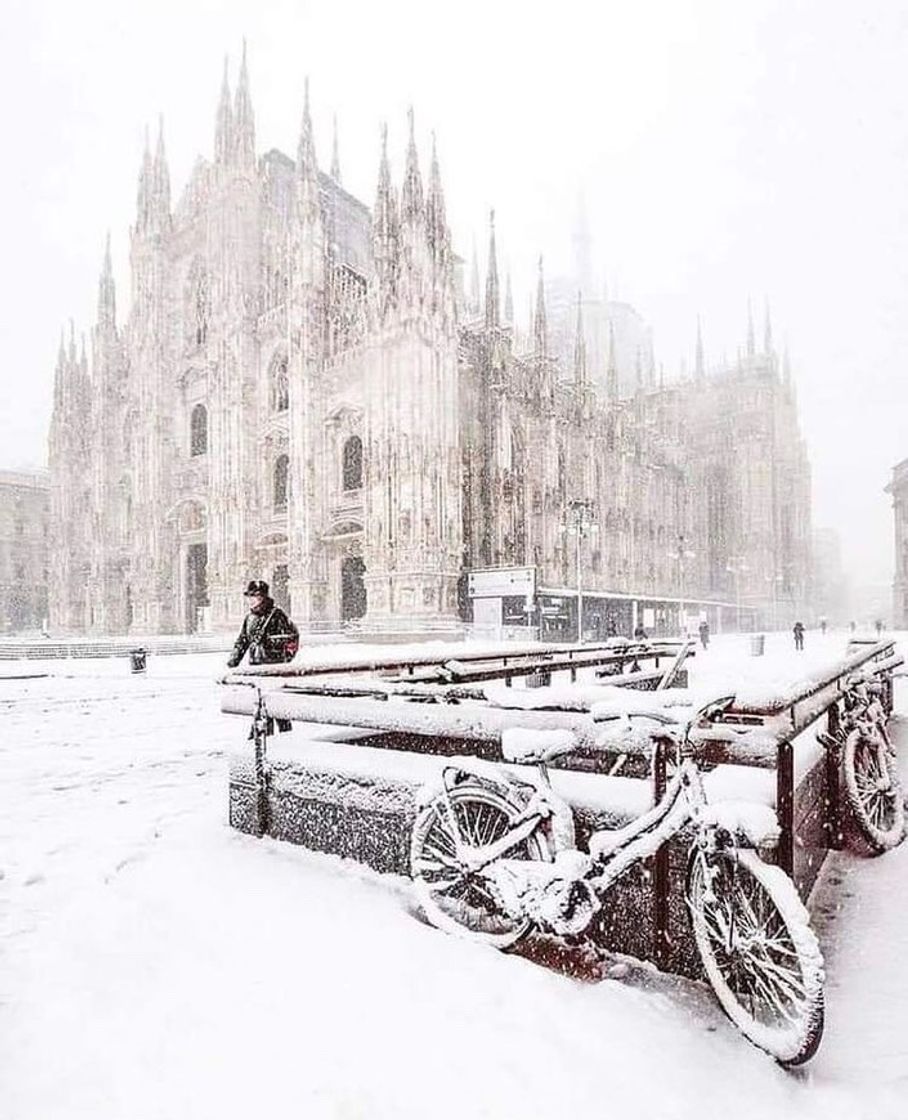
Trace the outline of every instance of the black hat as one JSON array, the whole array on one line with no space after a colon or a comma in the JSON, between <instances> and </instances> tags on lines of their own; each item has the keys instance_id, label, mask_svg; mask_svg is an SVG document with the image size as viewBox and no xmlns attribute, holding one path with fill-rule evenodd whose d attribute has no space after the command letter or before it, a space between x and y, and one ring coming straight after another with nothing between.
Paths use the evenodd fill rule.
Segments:
<instances>
[{"instance_id":1,"label":"black hat","mask_svg":"<svg viewBox=\"0 0 908 1120\"><path fill-rule=\"evenodd\" d=\"M248 584L244 596L260 595L267 597L269 593L269 585L263 580L251 580Z\"/></svg>"}]
</instances>

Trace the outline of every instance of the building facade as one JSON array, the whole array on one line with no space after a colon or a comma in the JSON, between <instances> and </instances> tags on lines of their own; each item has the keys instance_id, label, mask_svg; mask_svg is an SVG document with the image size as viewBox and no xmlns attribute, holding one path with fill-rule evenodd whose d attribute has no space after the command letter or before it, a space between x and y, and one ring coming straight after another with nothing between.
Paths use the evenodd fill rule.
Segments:
<instances>
[{"instance_id":1,"label":"building facade","mask_svg":"<svg viewBox=\"0 0 908 1120\"><path fill-rule=\"evenodd\" d=\"M241 590L250 576L265 577L301 626L464 617L465 572L510 565L534 567L540 595L525 610L541 612L545 592L557 626L570 630L570 592L581 580L585 589L584 626L595 631L619 604L644 599L665 623L688 602L765 615L773 602L803 603L809 586L809 476L792 389L768 338L730 369L707 374L700 356L695 377L670 386L655 378L651 346L624 369L606 310L575 301L570 354L550 329L542 272L529 331L516 331L507 294L502 308L493 225L483 298L465 299L447 222L441 174L434 150L424 183L411 118L403 181L393 185L384 136L372 211L342 187L336 147L329 173L318 167L307 98L295 161L275 150L258 157L245 58L234 95L225 77L216 119L213 161L199 160L179 203L173 208L163 140L143 158L131 244L132 305L125 323L118 323L109 247L102 268L89 358L71 339L58 354L50 445L52 484L52 625L67 632L170 632L233 627L242 610ZM626 308L617 323L626 337L633 317Z\"/></svg>"},{"instance_id":2,"label":"building facade","mask_svg":"<svg viewBox=\"0 0 908 1120\"><path fill-rule=\"evenodd\" d=\"M0 633L13 633L41 628L47 619L49 547L48 528L50 479L46 471L20 471L2 470L0 474Z\"/></svg>"}]
</instances>

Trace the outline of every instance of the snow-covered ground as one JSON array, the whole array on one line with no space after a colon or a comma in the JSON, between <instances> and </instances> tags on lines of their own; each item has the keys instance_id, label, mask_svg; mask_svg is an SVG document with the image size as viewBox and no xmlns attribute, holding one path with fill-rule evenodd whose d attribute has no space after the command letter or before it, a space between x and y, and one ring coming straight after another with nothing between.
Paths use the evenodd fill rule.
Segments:
<instances>
[{"instance_id":1,"label":"snow-covered ground","mask_svg":"<svg viewBox=\"0 0 908 1120\"><path fill-rule=\"evenodd\" d=\"M0 681L0 1114L1 1120L145 1120L266 1116L337 1118L612 1116L658 1120L703 1117L887 1120L908 1114L908 845L872 862L838 854L831 862L812 906L828 962L828 1018L825 1042L807 1071L787 1074L745 1041L723 1017L706 989L624 961L571 960L565 967L467 945L427 927L413 915L406 883L283 844L236 834L226 824L227 751L244 742L245 721L220 714L214 678L223 661L218 655L150 658L146 676L131 676L125 660L0 666L0 674L51 671L51 678ZM720 692L731 684L773 687L843 653L846 636L808 633L806 653L795 655L788 635L769 636L766 658L750 658L746 638L720 637L693 665L695 689ZM896 708L908 714L908 697L899 685Z\"/></svg>"}]
</instances>

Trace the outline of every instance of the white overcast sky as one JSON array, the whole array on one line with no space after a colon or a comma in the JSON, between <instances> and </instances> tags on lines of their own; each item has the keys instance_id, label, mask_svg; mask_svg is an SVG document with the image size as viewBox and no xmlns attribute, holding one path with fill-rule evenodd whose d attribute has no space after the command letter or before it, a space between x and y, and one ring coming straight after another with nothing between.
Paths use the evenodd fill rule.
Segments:
<instances>
[{"instance_id":1,"label":"white overcast sky","mask_svg":"<svg viewBox=\"0 0 908 1120\"><path fill-rule=\"evenodd\" d=\"M748 298L759 322L768 296L777 340L788 340L814 478L814 522L840 531L848 568L858 583L891 579L892 537L890 501L882 492L894 464L908 455L908 4L887 0L664 0L432 3L427 0L259 0L157 0L147 3L5 0L3 14L0 306L0 467L43 462L60 326L71 317L88 334L105 234L110 229L121 316L128 302L128 228L132 220L144 129L162 114L175 199L198 153L210 156L223 59L229 53L233 80L245 35L259 148L295 152L305 76L309 74L319 157L329 163L331 116L337 113L344 185L372 205L382 120L388 120L392 157L401 165L408 105L412 103L424 162L435 130L457 250L469 256L474 234L484 255L488 207L496 207L500 255L514 273L517 315L528 303L535 256L542 251L553 274L567 262L578 193L586 195L597 276L638 308L654 328L656 356L671 374L692 357L697 315L701 315L708 360L735 353L745 336Z\"/></svg>"}]
</instances>

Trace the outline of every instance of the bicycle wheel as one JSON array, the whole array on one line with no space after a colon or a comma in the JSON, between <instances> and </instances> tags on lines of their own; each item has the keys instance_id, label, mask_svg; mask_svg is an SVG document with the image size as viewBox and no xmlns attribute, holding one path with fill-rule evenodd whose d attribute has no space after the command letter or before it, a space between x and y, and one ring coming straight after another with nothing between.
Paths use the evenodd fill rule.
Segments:
<instances>
[{"instance_id":1,"label":"bicycle wheel","mask_svg":"<svg viewBox=\"0 0 908 1120\"><path fill-rule=\"evenodd\" d=\"M897 774L897 760L880 732L856 727L847 737L842 754L842 794L844 813L844 833L850 847L863 855L877 855L898 845L905 836L905 811L902 790Z\"/></svg>"},{"instance_id":2,"label":"bicycle wheel","mask_svg":"<svg viewBox=\"0 0 908 1120\"><path fill-rule=\"evenodd\" d=\"M781 869L768 865L750 850L708 857L694 851L688 867L687 898L697 947L709 980L725 1013L749 1040L787 1067L804 1063L815 1053L823 1033L823 958L807 914L790 879Z\"/></svg>"},{"instance_id":3,"label":"bicycle wheel","mask_svg":"<svg viewBox=\"0 0 908 1120\"><path fill-rule=\"evenodd\" d=\"M515 919L498 906L482 873L467 873L456 861L456 842L445 800L450 804L461 839L478 846L495 842L506 833L518 809L495 789L478 783L458 787L436 797L417 816L411 839L411 872L417 897L427 918L436 927L503 949L514 946L533 926L529 919ZM508 858L551 861L552 857L546 837L537 830L508 853Z\"/></svg>"}]
</instances>

